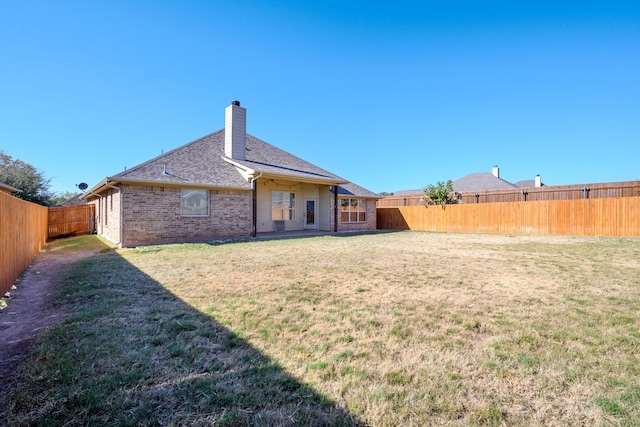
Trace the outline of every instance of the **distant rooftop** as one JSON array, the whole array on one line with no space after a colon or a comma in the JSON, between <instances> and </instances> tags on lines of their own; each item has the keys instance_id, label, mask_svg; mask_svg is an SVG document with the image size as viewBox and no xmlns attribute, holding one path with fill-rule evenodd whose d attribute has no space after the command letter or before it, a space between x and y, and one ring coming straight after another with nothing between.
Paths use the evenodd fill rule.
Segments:
<instances>
[{"instance_id":1,"label":"distant rooftop","mask_svg":"<svg viewBox=\"0 0 640 427\"><path fill-rule=\"evenodd\" d=\"M497 165L494 165L491 173L487 172L481 172L471 173L463 177L453 181L453 188L455 192L460 192L485 191L502 189L535 187L539 178L528 180L523 180L513 183L507 181L499 177L499 169ZM395 192L393 196L411 196L424 194L422 189L414 189L412 190L400 190ZM538 186L545 185L540 182Z\"/></svg>"}]
</instances>

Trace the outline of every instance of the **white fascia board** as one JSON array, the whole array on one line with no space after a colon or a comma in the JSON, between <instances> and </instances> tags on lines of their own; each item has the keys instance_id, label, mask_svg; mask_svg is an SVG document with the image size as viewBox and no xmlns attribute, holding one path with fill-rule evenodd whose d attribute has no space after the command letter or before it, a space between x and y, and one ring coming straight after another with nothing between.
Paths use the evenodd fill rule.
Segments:
<instances>
[{"instance_id":1,"label":"white fascia board","mask_svg":"<svg viewBox=\"0 0 640 427\"><path fill-rule=\"evenodd\" d=\"M236 168L243 177L248 182L257 175L257 171L239 163L226 156L221 156L223 160L227 162L236 167Z\"/></svg>"}]
</instances>

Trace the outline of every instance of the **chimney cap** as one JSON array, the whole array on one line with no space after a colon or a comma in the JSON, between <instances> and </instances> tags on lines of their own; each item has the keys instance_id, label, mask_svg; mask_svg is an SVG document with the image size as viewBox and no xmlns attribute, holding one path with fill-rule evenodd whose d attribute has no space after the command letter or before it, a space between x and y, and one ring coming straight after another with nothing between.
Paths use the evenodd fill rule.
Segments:
<instances>
[{"instance_id":1,"label":"chimney cap","mask_svg":"<svg viewBox=\"0 0 640 427\"><path fill-rule=\"evenodd\" d=\"M233 100L232 99L231 104L236 106L240 106L240 101L237 100Z\"/></svg>"}]
</instances>

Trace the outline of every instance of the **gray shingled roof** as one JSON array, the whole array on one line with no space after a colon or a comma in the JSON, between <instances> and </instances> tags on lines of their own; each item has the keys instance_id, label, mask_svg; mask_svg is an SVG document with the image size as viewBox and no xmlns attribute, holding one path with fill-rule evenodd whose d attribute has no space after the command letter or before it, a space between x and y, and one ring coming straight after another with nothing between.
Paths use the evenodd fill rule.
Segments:
<instances>
[{"instance_id":1,"label":"gray shingled roof","mask_svg":"<svg viewBox=\"0 0 640 427\"><path fill-rule=\"evenodd\" d=\"M469 174L457 180L453 181L453 187L456 192L479 191L500 189L517 188L514 184L510 183L487 172L478 172Z\"/></svg>"},{"instance_id":2,"label":"gray shingled roof","mask_svg":"<svg viewBox=\"0 0 640 427\"><path fill-rule=\"evenodd\" d=\"M457 180L453 181L453 188L455 192L466 192L516 188L535 187L535 180L521 180L514 184L511 183L495 176L491 173L485 172L478 172L469 174ZM423 190L401 190L395 192L393 196L408 196L422 194Z\"/></svg>"},{"instance_id":3,"label":"gray shingled roof","mask_svg":"<svg viewBox=\"0 0 640 427\"><path fill-rule=\"evenodd\" d=\"M414 190L401 190L394 192L393 196L407 196L420 195L424 194L424 191L420 189L416 189Z\"/></svg>"},{"instance_id":4,"label":"gray shingled roof","mask_svg":"<svg viewBox=\"0 0 640 427\"><path fill-rule=\"evenodd\" d=\"M338 187L338 195L345 195L356 196L365 198L378 198L376 199L383 198L377 194L370 191L353 183L349 182L350 183L343 184Z\"/></svg>"},{"instance_id":5,"label":"gray shingled roof","mask_svg":"<svg viewBox=\"0 0 640 427\"><path fill-rule=\"evenodd\" d=\"M362 197L380 197L375 194L315 165L248 134L246 141L246 160L229 159L224 156L225 129L223 129L198 139L110 177L105 181L153 184L182 185L189 184L195 186L251 190L251 185L241 174L236 165L250 172L287 179L330 184L339 184L350 194ZM103 185L104 180L89 191L95 191Z\"/></svg>"},{"instance_id":6,"label":"gray shingled roof","mask_svg":"<svg viewBox=\"0 0 640 427\"><path fill-rule=\"evenodd\" d=\"M129 182L164 183L178 185L190 184L200 186L242 189L249 190L251 187L234 166L223 159L224 130L220 130L165 153L148 161L108 178L111 181Z\"/></svg>"},{"instance_id":7,"label":"gray shingled roof","mask_svg":"<svg viewBox=\"0 0 640 427\"><path fill-rule=\"evenodd\" d=\"M315 180L339 183L347 183L348 181L338 176L259 139L247 134L246 147L246 160L241 160L233 159L234 162L253 170L264 174L280 176L295 179Z\"/></svg>"},{"instance_id":8,"label":"gray shingled roof","mask_svg":"<svg viewBox=\"0 0 640 427\"><path fill-rule=\"evenodd\" d=\"M84 195L80 193L64 201L57 204L56 206L62 207L67 206L75 206L82 205L86 204L86 202L80 198Z\"/></svg>"},{"instance_id":9,"label":"gray shingled roof","mask_svg":"<svg viewBox=\"0 0 640 427\"><path fill-rule=\"evenodd\" d=\"M535 187L536 183L536 180L534 179L532 180L522 180L515 183L515 186L519 188L524 188ZM544 183L541 183L541 186L544 186Z\"/></svg>"}]
</instances>

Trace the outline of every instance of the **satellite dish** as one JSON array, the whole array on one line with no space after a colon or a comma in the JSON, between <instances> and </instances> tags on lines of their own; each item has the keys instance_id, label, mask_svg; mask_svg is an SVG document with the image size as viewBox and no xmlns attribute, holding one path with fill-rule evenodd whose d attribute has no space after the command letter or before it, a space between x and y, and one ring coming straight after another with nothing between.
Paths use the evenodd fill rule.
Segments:
<instances>
[{"instance_id":1,"label":"satellite dish","mask_svg":"<svg viewBox=\"0 0 640 427\"><path fill-rule=\"evenodd\" d=\"M88 184L87 184L83 182L83 183L78 184L78 188L83 191L87 189L88 188Z\"/></svg>"}]
</instances>

